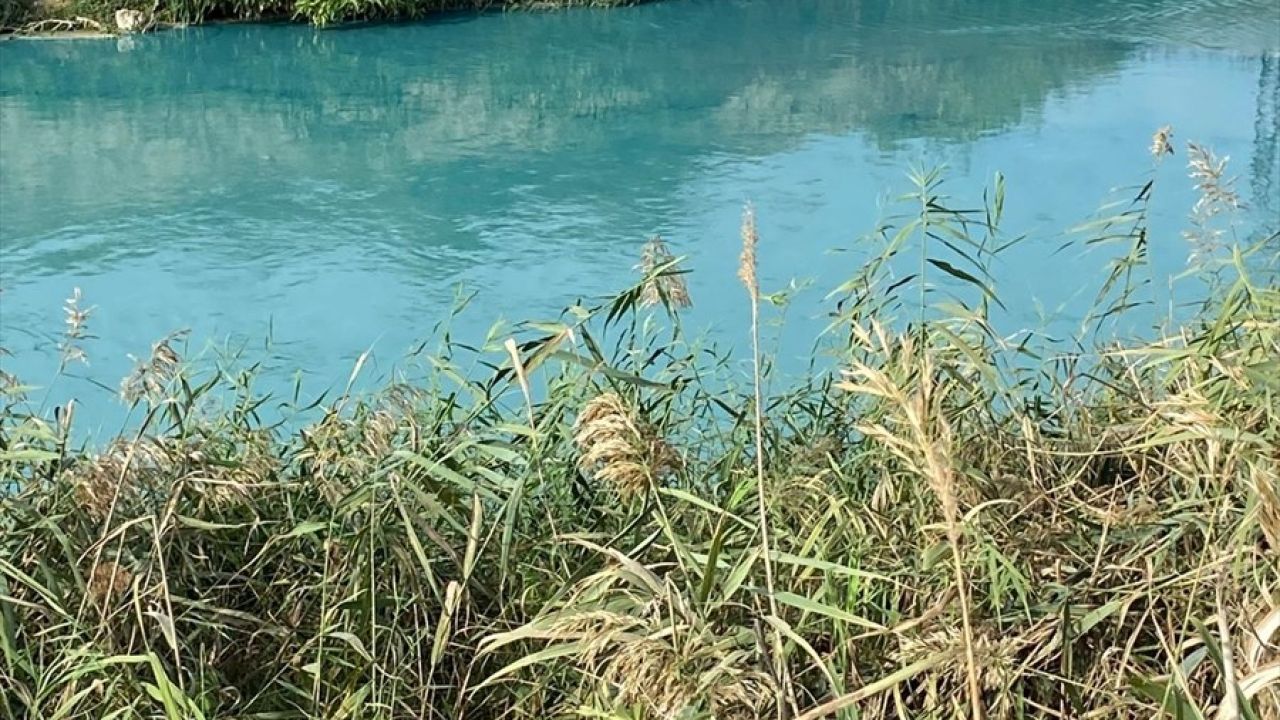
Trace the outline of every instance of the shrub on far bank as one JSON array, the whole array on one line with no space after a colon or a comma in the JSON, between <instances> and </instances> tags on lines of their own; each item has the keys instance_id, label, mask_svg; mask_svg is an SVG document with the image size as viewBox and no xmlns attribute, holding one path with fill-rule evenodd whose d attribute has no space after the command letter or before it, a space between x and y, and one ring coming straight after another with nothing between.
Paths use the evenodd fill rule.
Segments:
<instances>
[{"instance_id":1,"label":"shrub on far bank","mask_svg":"<svg viewBox=\"0 0 1280 720\"><path fill-rule=\"evenodd\" d=\"M0 28L9 27L18 27L28 22L34 8L35 4L32 0L0 0Z\"/></svg>"},{"instance_id":2,"label":"shrub on far bank","mask_svg":"<svg viewBox=\"0 0 1280 720\"><path fill-rule=\"evenodd\" d=\"M8 31L73 29L84 24L77 19L84 18L107 29L114 28L113 18L117 10L126 9L141 11L155 24L195 24L223 20L297 20L320 26L352 21L414 19L449 11L485 11L507 9L549 9L569 7L606 7L636 4L645 0L272 0L157 0L153 3L135 0L48 0L39 3L27 0L0 0L0 28Z\"/></svg>"}]
</instances>

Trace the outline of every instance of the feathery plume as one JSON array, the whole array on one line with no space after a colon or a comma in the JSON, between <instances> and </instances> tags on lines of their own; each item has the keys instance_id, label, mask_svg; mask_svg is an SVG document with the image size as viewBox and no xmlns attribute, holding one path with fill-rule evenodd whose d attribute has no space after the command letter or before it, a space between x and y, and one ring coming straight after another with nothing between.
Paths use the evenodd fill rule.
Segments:
<instances>
[{"instance_id":1,"label":"feathery plume","mask_svg":"<svg viewBox=\"0 0 1280 720\"><path fill-rule=\"evenodd\" d=\"M122 399L127 403L131 404L143 398L155 402L162 398L168 386L176 376L181 365L181 356L170 344L184 334L179 332L169 335L153 345L151 354L147 361L137 363L131 374L122 380L120 392Z\"/></svg>"},{"instance_id":2,"label":"feathery plume","mask_svg":"<svg viewBox=\"0 0 1280 720\"><path fill-rule=\"evenodd\" d=\"M78 361L88 365L88 359L81 344L83 340L90 338L87 332L87 322L95 307L81 308L82 294L80 287L74 287L71 296L64 301L65 322L66 326L59 347L62 369L72 362Z\"/></svg>"},{"instance_id":3,"label":"feathery plume","mask_svg":"<svg viewBox=\"0 0 1280 720\"><path fill-rule=\"evenodd\" d=\"M752 299L758 297L759 289L756 272L757 264L756 252L759 239L756 224L755 210L749 203L744 210L741 228L742 247L738 275Z\"/></svg>"},{"instance_id":4,"label":"feathery plume","mask_svg":"<svg viewBox=\"0 0 1280 720\"><path fill-rule=\"evenodd\" d=\"M681 463L677 454L664 439L660 438L652 427L635 417L621 397L609 391L587 402L576 423L574 440L580 452L579 467L596 478L613 486L621 496L630 497L643 493L654 481L670 475L678 469Z\"/></svg>"},{"instance_id":5,"label":"feathery plume","mask_svg":"<svg viewBox=\"0 0 1280 720\"><path fill-rule=\"evenodd\" d=\"M1189 177L1196 181L1196 189L1201 193L1193 212L1199 213L1203 212L1210 217L1226 210L1240 208L1241 204L1238 194L1233 190L1234 178L1225 178L1226 166L1230 158L1226 156L1219 158L1209 149L1194 143L1188 143L1188 157Z\"/></svg>"},{"instance_id":6,"label":"feathery plume","mask_svg":"<svg viewBox=\"0 0 1280 720\"><path fill-rule=\"evenodd\" d=\"M1222 247L1221 238L1225 231L1221 225L1213 222L1216 216L1233 212L1243 206L1233 186L1235 179L1224 177L1229 157L1218 158L1209 148L1188 142L1188 161L1189 177L1194 180L1199 197L1192 209L1190 220L1191 228L1182 234L1192 248L1188 264L1198 265L1213 257Z\"/></svg>"}]
</instances>

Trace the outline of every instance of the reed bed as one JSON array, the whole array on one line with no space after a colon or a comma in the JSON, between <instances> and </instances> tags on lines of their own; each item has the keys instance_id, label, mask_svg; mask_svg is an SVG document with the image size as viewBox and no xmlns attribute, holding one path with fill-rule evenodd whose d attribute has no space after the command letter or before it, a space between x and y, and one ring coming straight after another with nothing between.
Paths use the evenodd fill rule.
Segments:
<instances>
[{"instance_id":1,"label":"reed bed","mask_svg":"<svg viewBox=\"0 0 1280 720\"><path fill-rule=\"evenodd\" d=\"M1280 294L1268 269L1276 234L1251 245L1234 237L1226 166L1204 147L1191 150L1191 171L1202 192L1187 239L1208 299L1180 322L1161 324L1143 340L1122 332L1119 320L1150 309L1146 217L1154 182L1170 180L1171 131L1162 128L1151 149L1162 166L1115 211L1082 227L1078 243L1114 253L1094 310L1072 341L997 332L990 317L1001 302L989 269L1012 239L1000 229L1005 190L999 177L976 210L952 209L936 172L916 172L903 211L866 239L871 259L830 297L829 366L766 396L768 361L755 341L748 369L685 338L677 314L691 302L681 261L658 239L644 252L636 285L594 305L576 305L554 323L531 323L496 347L469 349L443 340L428 379L365 397L339 396L303 429L264 421L266 402L232 374L184 359L174 338L162 340L121 390L140 418L109 445L77 448L69 407L47 417L33 411L17 378L6 378L0 433L0 708L3 718L794 718L1280 718ZM755 250L768 245L748 211L743 224L743 330L757 337L762 304ZM65 362L82 359L92 319L78 293L69 302Z\"/></svg>"}]
</instances>

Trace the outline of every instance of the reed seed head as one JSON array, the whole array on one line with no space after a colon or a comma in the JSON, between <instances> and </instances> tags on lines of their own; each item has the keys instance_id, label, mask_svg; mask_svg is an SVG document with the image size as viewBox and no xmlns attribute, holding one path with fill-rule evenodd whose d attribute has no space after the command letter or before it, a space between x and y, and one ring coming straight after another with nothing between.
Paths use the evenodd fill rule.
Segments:
<instances>
[{"instance_id":1,"label":"reed seed head","mask_svg":"<svg viewBox=\"0 0 1280 720\"><path fill-rule=\"evenodd\" d=\"M111 560L105 560L94 565L87 584L87 590L88 594L95 605L102 605L113 602L121 596L132 584L133 576L126 568Z\"/></svg>"},{"instance_id":2,"label":"reed seed head","mask_svg":"<svg viewBox=\"0 0 1280 720\"><path fill-rule=\"evenodd\" d=\"M751 297L756 297L760 294L757 277L757 248L759 240L754 207L748 204L744 209L741 227L742 248L738 275Z\"/></svg>"},{"instance_id":3,"label":"reed seed head","mask_svg":"<svg viewBox=\"0 0 1280 720\"><path fill-rule=\"evenodd\" d=\"M610 392L598 396L586 404L577 420L574 439L580 453L579 466L583 471L612 486L623 497L632 497L641 494L654 482L674 473L680 466L679 457L666 441L649 425L636 417L619 395Z\"/></svg>"},{"instance_id":4,"label":"reed seed head","mask_svg":"<svg viewBox=\"0 0 1280 720\"><path fill-rule=\"evenodd\" d=\"M549 640L573 640L579 644L579 666L600 679L620 704L644 708L651 718L679 718L698 714L699 710L713 709L713 717L735 720L764 717L764 710L774 694L769 677L754 667L749 655L733 653L727 658L713 628L694 616L677 588L669 583L662 594L636 598L629 589L616 595L618 588L604 590L622 577L608 570L583 582L579 598L594 597L591 609L581 609L551 621L539 635ZM605 598L607 610L593 604ZM601 591L609 592L602 599L597 593Z\"/></svg>"},{"instance_id":5,"label":"reed seed head","mask_svg":"<svg viewBox=\"0 0 1280 720\"><path fill-rule=\"evenodd\" d=\"M64 301L65 327L62 340L59 345L62 367L72 362L81 362L87 365L88 359L83 347L82 342L90 337L87 332L87 322L95 307L82 307L82 293L80 287L74 287L71 295Z\"/></svg>"},{"instance_id":6,"label":"reed seed head","mask_svg":"<svg viewBox=\"0 0 1280 720\"><path fill-rule=\"evenodd\" d=\"M986 702L986 709L990 718L1012 718L1015 706L1009 692L1018 678L1019 668L1028 652L1035 653L1037 649L1030 641L1045 638L1045 631L1053 628L1043 624L1024 636L1003 635L989 628L979 631L974 638L976 654L981 659L978 670L981 690ZM944 654L958 655L965 642L959 627L952 625L925 634L900 637L898 650L892 654L896 662L907 665ZM922 673L919 679L933 689L935 697L924 702L934 711L943 709L950 700L965 692L964 663L946 661Z\"/></svg>"},{"instance_id":7,"label":"reed seed head","mask_svg":"<svg viewBox=\"0 0 1280 720\"><path fill-rule=\"evenodd\" d=\"M130 404L144 398L154 403L159 402L180 370L182 359L171 343L181 337L183 333L174 333L164 338L153 345L151 354L146 361L137 363L133 371L121 383L120 393L123 400Z\"/></svg>"},{"instance_id":8,"label":"reed seed head","mask_svg":"<svg viewBox=\"0 0 1280 720\"><path fill-rule=\"evenodd\" d=\"M607 683L618 688L620 698L626 703L645 706L659 717L677 717L693 706L697 698L696 691L678 672L680 661L667 643L654 640L643 639L619 645L609 661L604 666L602 676Z\"/></svg>"},{"instance_id":9,"label":"reed seed head","mask_svg":"<svg viewBox=\"0 0 1280 720\"><path fill-rule=\"evenodd\" d=\"M1193 209L1193 213L1211 216L1223 211L1240 208L1241 204L1238 194L1233 190L1234 179L1225 177L1226 166L1230 158L1226 156L1220 158L1215 155L1212 150L1194 143L1188 143L1188 161L1189 175L1196 183L1196 188L1200 193L1200 197Z\"/></svg>"},{"instance_id":10,"label":"reed seed head","mask_svg":"<svg viewBox=\"0 0 1280 720\"><path fill-rule=\"evenodd\" d=\"M1163 159L1164 154L1170 155L1174 154L1174 149L1172 144L1173 130L1169 124L1161 127L1153 134L1150 152L1157 162Z\"/></svg>"},{"instance_id":11,"label":"reed seed head","mask_svg":"<svg viewBox=\"0 0 1280 720\"><path fill-rule=\"evenodd\" d=\"M119 448L112 448L82 469L73 471L72 478L74 496L80 509L93 519L99 521L104 520L110 511L113 502L121 492L125 492L129 489L125 476L125 453Z\"/></svg>"},{"instance_id":12,"label":"reed seed head","mask_svg":"<svg viewBox=\"0 0 1280 720\"><path fill-rule=\"evenodd\" d=\"M640 304L645 307L665 303L670 309L688 308L692 304L684 278L672 267L667 267L676 260L661 237L657 234L643 246L639 268L645 278L640 297Z\"/></svg>"},{"instance_id":13,"label":"reed seed head","mask_svg":"<svg viewBox=\"0 0 1280 720\"><path fill-rule=\"evenodd\" d=\"M1233 212L1243 206L1233 187L1234 179L1225 177L1228 157L1218 158L1209 148L1189 142L1188 147L1188 163L1189 175L1194 181L1200 196L1191 211L1191 228L1182 234L1191 246L1189 264L1198 265L1217 254L1222 247L1222 237L1225 233L1225 229L1213 221L1215 217Z\"/></svg>"},{"instance_id":14,"label":"reed seed head","mask_svg":"<svg viewBox=\"0 0 1280 720\"><path fill-rule=\"evenodd\" d=\"M393 453L395 448L395 440L400 428L399 416L387 410L376 410L365 418L361 428L362 436L361 450L372 457L380 458L385 457Z\"/></svg>"},{"instance_id":15,"label":"reed seed head","mask_svg":"<svg viewBox=\"0 0 1280 720\"><path fill-rule=\"evenodd\" d=\"M173 479L173 474L166 458L167 453L161 441L145 438L137 440L118 440L100 454L65 471L65 475L78 508L95 521L103 521L112 511L113 507L124 505L136 505L138 501L153 495L158 486Z\"/></svg>"}]
</instances>

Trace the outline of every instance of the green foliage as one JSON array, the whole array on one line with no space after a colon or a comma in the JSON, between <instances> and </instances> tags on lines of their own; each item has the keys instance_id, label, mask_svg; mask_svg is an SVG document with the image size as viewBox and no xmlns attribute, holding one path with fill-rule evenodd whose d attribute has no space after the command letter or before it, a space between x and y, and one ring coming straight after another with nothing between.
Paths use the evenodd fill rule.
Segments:
<instances>
[{"instance_id":1,"label":"green foliage","mask_svg":"<svg viewBox=\"0 0 1280 720\"><path fill-rule=\"evenodd\" d=\"M1280 289L1254 281L1247 249L1218 256L1216 291L1198 314L1158 340L1068 345L996 333L988 310L1000 302L989 268L1003 246L1001 180L976 211L954 210L937 172L919 172L898 217L867 239L882 249L833 296L835 321L826 341L838 364L762 400L761 437L735 364L685 337L671 305L679 261L663 262L621 294L469 349L442 337L419 379L362 399L344 394L323 404L321 417L295 430L263 419L274 400L254 394L248 376L182 359L176 339L167 339L124 385L139 419L109 445L77 450L67 411L47 417L31 410L16 379L7 378L0 431L0 717L772 718L779 703L801 718L966 718L973 702L989 717L1212 717L1233 679L1244 716L1276 717L1276 689L1263 684L1275 654L1280 538L1276 357L1280 356ZM1119 279L1100 278L1100 314L1143 291L1123 280L1143 260L1122 242ZM772 542L759 542L764 511Z\"/></svg>"},{"instance_id":2,"label":"green foliage","mask_svg":"<svg viewBox=\"0 0 1280 720\"><path fill-rule=\"evenodd\" d=\"M293 13L317 26L326 26L340 21L367 18L391 18L420 16L429 12L445 9L454 3L430 2L424 3L411 0L295 0Z\"/></svg>"},{"instance_id":3,"label":"green foliage","mask_svg":"<svg viewBox=\"0 0 1280 720\"><path fill-rule=\"evenodd\" d=\"M249 20L279 17L288 17L294 13L294 7L286 0L164 0L160 6L162 15L171 22L197 24L212 19L228 19Z\"/></svg>"},{"instance_id":4,"label":"green foliage","mask_svg":"<svg viewBox=\"0 0 1280 720\"><path fill-rule=\"evenodd\" d=\"M35 5L34 0L0 0L0 28L19 26L26 22L33 12Z\"/></svg>"},{"instance_id":5,"label":"green foliage","mask_svg":"<svg viewBox=\"0 0 1280 720\"><path fill-rule=\"evenodd\" d=\"M159 0L154 4L137 0L72 0L66 3L39 6L32 0L0 0L0 28L19 29L28 21L86 17L110 27L115 12L120 9L136 9L152 15L156 21L186 24L197 24L211 20L235 19L240 20L277 18L300 19L317 26L353 21L420 18L435 13L460 10L483 11L508 8L544 9L580 6L602 7L632 4L641 0L548 0L541 2L522 0Z\"/></svg>"},{"instance_id":6,"label":"green foliage","mask_svg":"<svg viewBox=\"0 0 1280 720\"><path fill-rule=\"evenodd\" d=\"M456 10L471 10L478 11L505 8L521 8L544 9L581 6L602 7L635 4L636 0L552 0L548 2L532 2L527 0L295 0L292 11L295 17L303 18L314 25L325 26L344 21L415 18L435 13Z\"/></svg>"}]
</instances>

